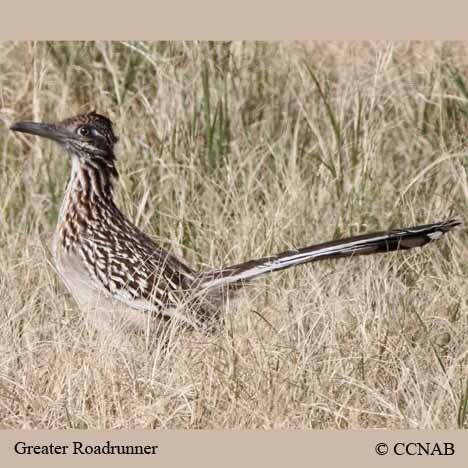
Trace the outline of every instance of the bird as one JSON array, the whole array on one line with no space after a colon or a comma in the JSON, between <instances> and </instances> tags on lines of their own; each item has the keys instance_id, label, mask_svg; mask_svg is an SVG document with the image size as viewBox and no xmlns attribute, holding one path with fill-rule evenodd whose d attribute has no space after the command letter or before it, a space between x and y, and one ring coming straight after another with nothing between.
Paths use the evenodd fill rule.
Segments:
<instances>
[{"instance_id":1,"label":"bird","mask_svg":"<svg viewBox=\"0 0 468 468\"><path fill-rule=\"evenodd\" d=\"M114 185L119 176L114 148L118 140L114 133L112 120L92 110L54 123L22 121L10 125L11 130L53 140L63 148L71 160L71 169L52 242L52 254L57 272L80 308L96 328L105 333L113 333L117 325L126 332L129 328L143 329L150 320L164 321L175 319L190 326L208 327L218 322L225 301L254 279L270 273L316 261L410 249L423 246L439 238L461 223L456 219L409 227L358 235L291 250L225 267L199 271L191 267L163 248L131 222L114 202Z\"/></svg>"}]
</instances>

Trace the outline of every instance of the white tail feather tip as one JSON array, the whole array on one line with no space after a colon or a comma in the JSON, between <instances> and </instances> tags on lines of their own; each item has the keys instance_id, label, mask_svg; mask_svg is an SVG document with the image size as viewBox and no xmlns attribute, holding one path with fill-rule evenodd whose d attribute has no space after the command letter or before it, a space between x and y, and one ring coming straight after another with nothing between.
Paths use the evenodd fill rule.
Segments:
<instances>
[{"instance_id":1,"label":"white tail feather tip","mask_svg":"<svg viewBox=\"0 0 468 468\"><path fill-rule=\"evenodd\" d=\"M427 235L432 240L436 240L442 237L444 233L443 231L436 231Z\"/></svg>"}]
</instances>

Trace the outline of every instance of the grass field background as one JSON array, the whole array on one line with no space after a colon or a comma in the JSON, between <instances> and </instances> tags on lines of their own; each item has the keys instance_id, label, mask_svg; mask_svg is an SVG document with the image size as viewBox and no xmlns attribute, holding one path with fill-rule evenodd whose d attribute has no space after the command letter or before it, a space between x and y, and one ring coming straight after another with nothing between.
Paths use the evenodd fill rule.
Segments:
<instances>
[{"instance_id":1,"label":"grass field background","mask_svg":"<svg viewBox=\"0 0 468 468\"><path fill-rule=\"evenodd\" d=\"M53 121L93 109L112 118L119 141L116 150L121 177L116 190L117 203L134 222L164 246L200 270L357 233L438 221L454 216L468 221L468 46L460 43L169 43L0 43L0 428L468 428L468 241L464 227L421 250L325 262L293 269L257 281L227 307L225 327L211 335L174 329L166 346L147 337L134 336L131 350L110 347L86 326L79 310L56 276L51 262L50 243L69 170L69 158L54 144L7 130L17 120Z\"/></svg>"}]
</instances>

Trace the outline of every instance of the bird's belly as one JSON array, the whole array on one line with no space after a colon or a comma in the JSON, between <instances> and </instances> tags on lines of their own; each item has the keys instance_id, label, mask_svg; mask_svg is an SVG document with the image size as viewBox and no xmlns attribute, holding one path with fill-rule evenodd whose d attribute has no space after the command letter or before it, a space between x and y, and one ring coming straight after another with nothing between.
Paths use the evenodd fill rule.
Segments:
<instances>
[{"instance_id":1,"label":"bird's belly","mask_svg":"<svg viewBox=\"0 0 468 468\"><path fill-rule=\"evenodd\" d=\"M148 325L151 315L142 310L133 309L126 304L113 298L103 287L99 288L92 281L86 268L78 254L69 252L58 246L54 240L53 255L56 269L61 279L75 300L88 323L100 331L109 334L125 332L135 328L144 330Z\"/></svg>"}]
</instances>

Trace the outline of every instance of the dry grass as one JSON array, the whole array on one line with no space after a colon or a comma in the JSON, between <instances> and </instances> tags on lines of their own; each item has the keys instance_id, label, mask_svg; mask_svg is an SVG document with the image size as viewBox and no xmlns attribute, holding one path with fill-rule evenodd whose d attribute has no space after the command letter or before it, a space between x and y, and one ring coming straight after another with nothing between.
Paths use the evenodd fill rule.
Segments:
<instances>
[{"instance_id":1,"label":"dry grass","mask_svg":"<svg viewBox=\"0 0 468 468\"><path fill-rule=\"evenodd\" d=\"M0 45L0 422L1 428L466 428L468 345L468 253L466 230L461 229L421 251L322 263L278 274L257 282L227 311L225 328L210 336L173 329L167 347L137 336L132 351L110 348L84 325L79 311L56 277L50 262L49 244L68 171L68 158L51 143L10 133L7 126L17 119L53 120L95 108L113 118L120 141L117 148L121 176L117 202L139 226L200 270L348 234L440 220L454 215L468 221L467 143L468 83L468 48L456 43L243 43L221 44L191 43L4 43Z\"/></svg>"}]
</instances>

